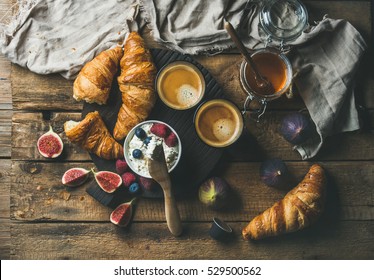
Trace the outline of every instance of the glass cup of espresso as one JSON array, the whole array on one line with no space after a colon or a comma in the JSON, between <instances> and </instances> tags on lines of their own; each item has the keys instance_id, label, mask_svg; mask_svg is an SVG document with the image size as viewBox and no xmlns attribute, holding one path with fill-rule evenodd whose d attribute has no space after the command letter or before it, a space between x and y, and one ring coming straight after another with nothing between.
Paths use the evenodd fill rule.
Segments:
<instances>
[{"instance_id":1,"label":"glass cup of espresso","mask_svg":"<svg viewBox=\"0 0 374 280\"><path fill-rule=\"evenodd\" d=\"M184 61L175 61L163 67L158 73L156 81L156 89L160 98L164 104L173 109L178 110L187 110L197 105L203 98L205 90L205 80L199 69L191 63Z\"/></svg>"},{"instance_id":2,"label":"glass cup of espresso","mask_svg":"<svg viewBox=\"0 0 374 280\"><path fill-rule=\"evenodd\" d=\"M195 113L194 122L196 132L201 140L209 146L219 148L226 147L232 144L238 140L242 133L244 126L243 116L237 106L228 100L222 99L212 99L200 105Z\"/></svg>"},{"instance_id":3,"label":"glass cup of espresso","mask_svg":"<svg viewBox=\"0 0 374 280\"><path fill-rule=\"evenodd\" d=\"M257 101L260 105L260 109L257 110L259 119L264 113L268 102L276 99L285 94L288 98L292 98L292 88L293 72L291 64L288 58L282 53L271 48L266 48L253 52L251 56L259 72L265 78L270 82L272 86L270 90L268 88L260 87L255 80L255 75L249 64L245 60L241 63L239 76L242 89L246 92L248 96L244 105L244 112L248 107L250 102Z\"/></svg>"}]
</instances>

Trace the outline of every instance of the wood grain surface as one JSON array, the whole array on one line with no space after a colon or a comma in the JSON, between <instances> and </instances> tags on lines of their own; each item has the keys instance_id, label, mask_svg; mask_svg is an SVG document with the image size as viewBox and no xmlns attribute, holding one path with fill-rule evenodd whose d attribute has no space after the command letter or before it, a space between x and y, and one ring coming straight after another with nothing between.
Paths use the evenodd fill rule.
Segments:
<instances>
[{"instance_id":1,"label":"wood grain surface","mask_svg":"<svg viewBox=\"0 0 374 280\"><path fill-rule=\"evenodd\" d=\"M0 259L10 259L10 244L11 240L10 235L10 222L9 218L10 212L10 190L11 158L10 160L11 152L11 130L12 108L11 77L11 64L5 57L0 54ZM2 18L2 23L5 23L7 12L11 17L12 13L12 7L16 0L6 0L0 2L0 18Z\"/></svg>"},{"instance_id":2,"label":"wood grain surface","mask_svg":"<svg viewBox=\"0 0 374 280\"><path fill-rule=\"evenodd\" d=\"M178 259L235 259L370 259L373 255L372 237L374 233L374 222L356 222L348 221L339 224L321 223L312 228L285 236L258 242L244 241L240 233L243 223L232 222L228 224L233 228L234 235L230 243L220 243L208 237L208 233L211 223L192 223L184 226L185 233L179 238L171 237L165 223L134 223L127 229L121 229L106 223L59 223L37 224L12 224L11 230L15 237L12 241L11 259Z\"/></svg>"},{"instance_id":3,"label":"wood grain surface","mask_svg":"<svg viewBox=\"0 0 374 280\"><path fill-rule=\"evenodd\" d=\"M44 160L37 150L36 144L38 137L49 130L49 124L53 127L54 131L60 135L64 143L64 151L58 161L74 161L91 160L87 152L75 145L70 143L63 131L63 125L66 120L81 120L81 112L62 112L52 113L45 117L42 112L15 112L13 115L12 158L16 160ZM248 116L245 117L247 131L237 143L225 151L233 161L258 161L270 157L277 157L287 160L300 160L300 156L296 151L292 151L292 145L282 138L279 132L280 123L284 116L291 112L275 112L268 111L264 116L259 124ZM374 111L369 111L367 116L368 126L365 131L359 131L341 134L328 138L322 152L317 156L316 160L370 160L374 158L374 135L372 132L374 129Z\"/></svg>"},{"instance_id":4,"label":"wood grain surface","mask_svg":"<svg viewBox=\"0 0 374 280\"><path fill-rule=\"evenodd\" d=\"M92 168L92 163L88 162L76 163L42 162L26 161L13 161L12 169L14 173L11 190L11 215L13 219L33 221L93 221L104 222L108 220L111 209L104 207L88 195L85 191L85 187L69 188L64 187L61 182L61 177L65 170L74 167ZM264 186L259 177L259 171L260 163L240 162L242 163L229 163L215 174L225 178L232 188L232 200L227 209L218 212L209 209L198 200L196 192L178 199L178 206L182 221L187 222L193 222L210 221L214 215L219 215L226 221L248 221L280 199L303 178L312 163L306 162L286 162L293 177L288 187L282 190ZM373 199L374 195L374 161L346 162L325 162L321 163L328 173L330 180L328 187L330 212L336 218L340 220L369 220L374 219ZM134 216L134 221L164 221L164 209L162 199L139 199ZM124 196L124 202L130 198Z\"/></svg>"},{"instance_id":5,"label":"wood grain surface","mask_svg":"<svg viewBox=\"0 0 374 280\"><path fill-rule=\"evenodd\" d=\"M229 208L221 211L210 210L200 203L195 193L177 200L184 229L183 236L176 238L169 234L164 218L163 201L159 199L141 199L136 203L133 221L128 229L120 229L109 222L110 209L101 205L85 192L86 185L73 189L62 186L61 177L66 170L73 167L91 168L93 164L85 151L70 143L63 132L63 124L67 119L79 120L83 104L72 99L72 81L67 81L57 74L44 76L35 74L10 62L0 55L0 259L343 259L374 259L374 249L374 91L373 46L369 46L358 74L356 97L357 103L367 108L361 115L363 127L360 131L341 134L328 138L322 150L314 160L324 166L329 176L328 204L325 213L317 224L303 231L259 242L249 242L242 240L240 231L252 218L281 198L302 179L312 162L302 162L298 154L278 133L280 121L288 113L305 107L299 96L290 101L282 98L271 103L261 123L256 123L247 116L246 121L247 130L239 142L225 151L225 156L214 172L228 181L234 191ZM372 40L370 1L306 1L311 23L322 19L325 14L332 18L344 18L351 22L361 33L368 42ZM224 90L226 97L241 106L246 96L242 91L238 82L238 70L242 59L234 50L213 57L201 56L193 57L210 72ZM265 186L259 179L258 171L262 160L276 156L286 161L292 175L291 182L288 189L276 189ZM48 130L50 124L65 142L62 158L48 161L40 156L35 145L38 137ZM208 232L213 216L223 218L234 230L233 238L227 243L220 243L210 238ZM15 0L0 0L0 18L9 8L12 13L16 12ZM148 30L144 29L142 33L149 47L157 47Z\"/></svg>"}]
</instances>

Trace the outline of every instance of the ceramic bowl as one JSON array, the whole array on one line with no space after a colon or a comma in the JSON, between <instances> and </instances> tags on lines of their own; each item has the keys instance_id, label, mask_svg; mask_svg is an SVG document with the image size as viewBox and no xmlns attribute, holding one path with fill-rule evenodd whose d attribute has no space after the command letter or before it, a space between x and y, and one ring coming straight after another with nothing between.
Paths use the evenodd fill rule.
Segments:
<instances>
[{"instance_id":1,"label":"ceramic bowl","mask_svg":"<svg viewBox=\"0 0 374 280\"><path fill-rule=\"evenodd\" d=\"M177 137L178 143L175 147L179 147L177 148L178 153L174 162L169 168L169 173L173 171L177 166L180 160L182 153L182 148L181 141L177 133L171 126L164 122L156 120L149 120L142 122L137 125L132 129L130 131L125 139L124 144L124 155L125 159L132 171L136 173L137 175L142 176L147 178L151 178L148 171L146 157L147 159L146 152L147 148L152 148L152 145L147 145L143 143L139 149L142 150L143 156L139 159L134 159L132 153L134 149L130 147L130 143L134 137L138 137L135 134L136 129L140 127L144 127L150 124L158 123L163 124L169 128ZM168 152L174 151L176 149L167 147L165 143L163 143L164 147L164 151L167 157ZM140 140L137 140L137 142L140 146Z\"/></svg>"}]
</instances>

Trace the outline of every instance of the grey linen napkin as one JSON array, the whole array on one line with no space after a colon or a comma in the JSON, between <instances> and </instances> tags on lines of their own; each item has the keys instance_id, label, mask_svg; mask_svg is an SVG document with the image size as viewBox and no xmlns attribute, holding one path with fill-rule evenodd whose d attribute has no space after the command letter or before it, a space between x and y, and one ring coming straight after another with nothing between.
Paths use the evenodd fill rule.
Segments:
<instances>
[{"instance_id":1,"label":"grey linen napkin","mask_svg":"<svg viewBox=\"0 0 374 280\"><path fill-rule=\"evenodd\" d=\"M353 26L346 21L342 20L332 20L327 18L318 24L318 35L313 38L308 38L308 43L296 47L292 59L293 68L299 69L299 75L296 81L296 85L314 123L320 138L313 138L302 145L296 146L295 149L299 152L303 159L307 159L315 156L320 149L326 137L334 134L356 130L360 128L358 115L355 103L354 88L355 79L360 59L366 47L364 40Z\"/></svg>"},{"instance_id":2,"label":"grey linen napkin","mask_svg":"<svg viewBox=\"0 0 374 280\"><path fill-rule=\"evenodd\" d=\"M303 160L314 157L318 152L327 136L342 132L359 130L359 123L354 94L354 86L355 76L361 56L366 48L366 43L356 29L348 22L344 20L336 20L325 17L322 21L308 28L295 40L286 43L293 48L290 57L294 71L298 72L295 83L314 123L318 134L310 138L307 142L294 147L300 154ZM256 49L265 47L267 36L259 25L259 7L260 1L230 1L226 0L212 1L201 1L197 0L185 1L163 0L153 0L149 1L141 1L144 16L151 29L155 40L167 47L184 53L217 52L233 45L223 28L223 24L225 16L236 27L245 45L249 48ZM280 12L279 22L289 20L287 12ZM268 46L279 46L279 42L269 42Z\"/></svg>"},{"instance_id":3,"label":"grey linen napkin","mask_svg":"<svg viewBox=\"0 0 374 280\"><path fill-rule=\"evenodd\" d=\"M19 11L16 17L10 20L9 24L0 24L0 45L1 51L10 61L40 74L59 73L67 79L74 78L86 62L91 60L100 52L122 43L129 30L128 23L136 13L136 0L81 0L77 1L71 0L64 1L46 0L30 0L26 1L19 1Z\"/></svg>"},{"instance_id":4,"label":"grey linen napkin","mask_svg":"<svg viewBox=\"0 0 374 280\"><path fill-rule=\"evenodd\" d=\"M130 22L134 19L139 3L141 10L138 19L139 25L146 24L151 28L151 33L155 40L166 47L188 54L206 53L211 54L217 53L233 45L223 26L224 18L228 19L239 32L246 46L250 48L262 48L267 37L259 26L258 6L247 0L232 1L228 0L205 1L195 0L184 1L168 0L90 0L72 1L37 0L23 2L19 15L7 25L0 25L0 42L1 52L13 62L40 74L60 73L66 78L74 78L84 64L100 52L122 42L129 31ZM311 158L317 154L327 136L340 132L357 130L359 126L353 91L354 77L361 57L366 47L365 42L355 28L346 21L325 18L315 26L310 26L296 41L288 43L293 47L291 60L294 69L300 71L295 83L318 131L318 136L301 145L295 147L304 159ZM136 24L130 28L137 28Z\"/></svg>"}]
</instances>

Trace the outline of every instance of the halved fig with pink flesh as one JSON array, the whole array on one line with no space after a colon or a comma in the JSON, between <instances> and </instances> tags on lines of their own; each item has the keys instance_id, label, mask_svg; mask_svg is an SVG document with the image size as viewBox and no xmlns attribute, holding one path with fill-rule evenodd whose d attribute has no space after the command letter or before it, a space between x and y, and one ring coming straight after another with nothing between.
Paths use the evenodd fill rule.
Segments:
<instances>
[{"instance_id":1,"label":"halved fig with pink flesh","mask_svg":"<svg viewBox=\"0 0 374 280\"><path fill-rule=\"evenodd\" d=\"M52 126L50 126L50 128L48 132L39 137L37 144L38 150L41 155L46 158L55 158L61 155L61 154L63 150L63 143L61 139L58 134L53 131Z\"/></svg>"},{"instance_id":2,"label":"halved fig with pink flesh","mask_svg":"<svg viewBox=\"0 0 374 280\"><path fill-rule=\"evenodd\" d=\"M92 170L96 181L101 189L108 193L112 193L118 189L122 184L122 180L121 176L113 172L107 171L102 171L96 172Z\"/></svg>"},{"instance_id":3,"label":"halved fig with pink flesh","mask_svg":"<svg viewBox=\"0 0 374 280\"><path fill-rule=\"evenodd\" d=\"M131 219L132 215L132 204L135 200L135 198L130 201L119 205L111 214L110 217L110 221L114 224L121 227L126 227L129 223Z\"/></svg>"},{"instance_id":4,"label":"halved fig with pink flesh","mask_svg":"<svg viewBox=\"0 0 374 280\"><path fill-rule=\"evenodd\" d=\"M83 168L72 168L68 170L67 170L62 177L62 184L70 187L76 187L81 185L86 181L89 176L90 170L87 170Z\"/></svg>"}]
</instances>

